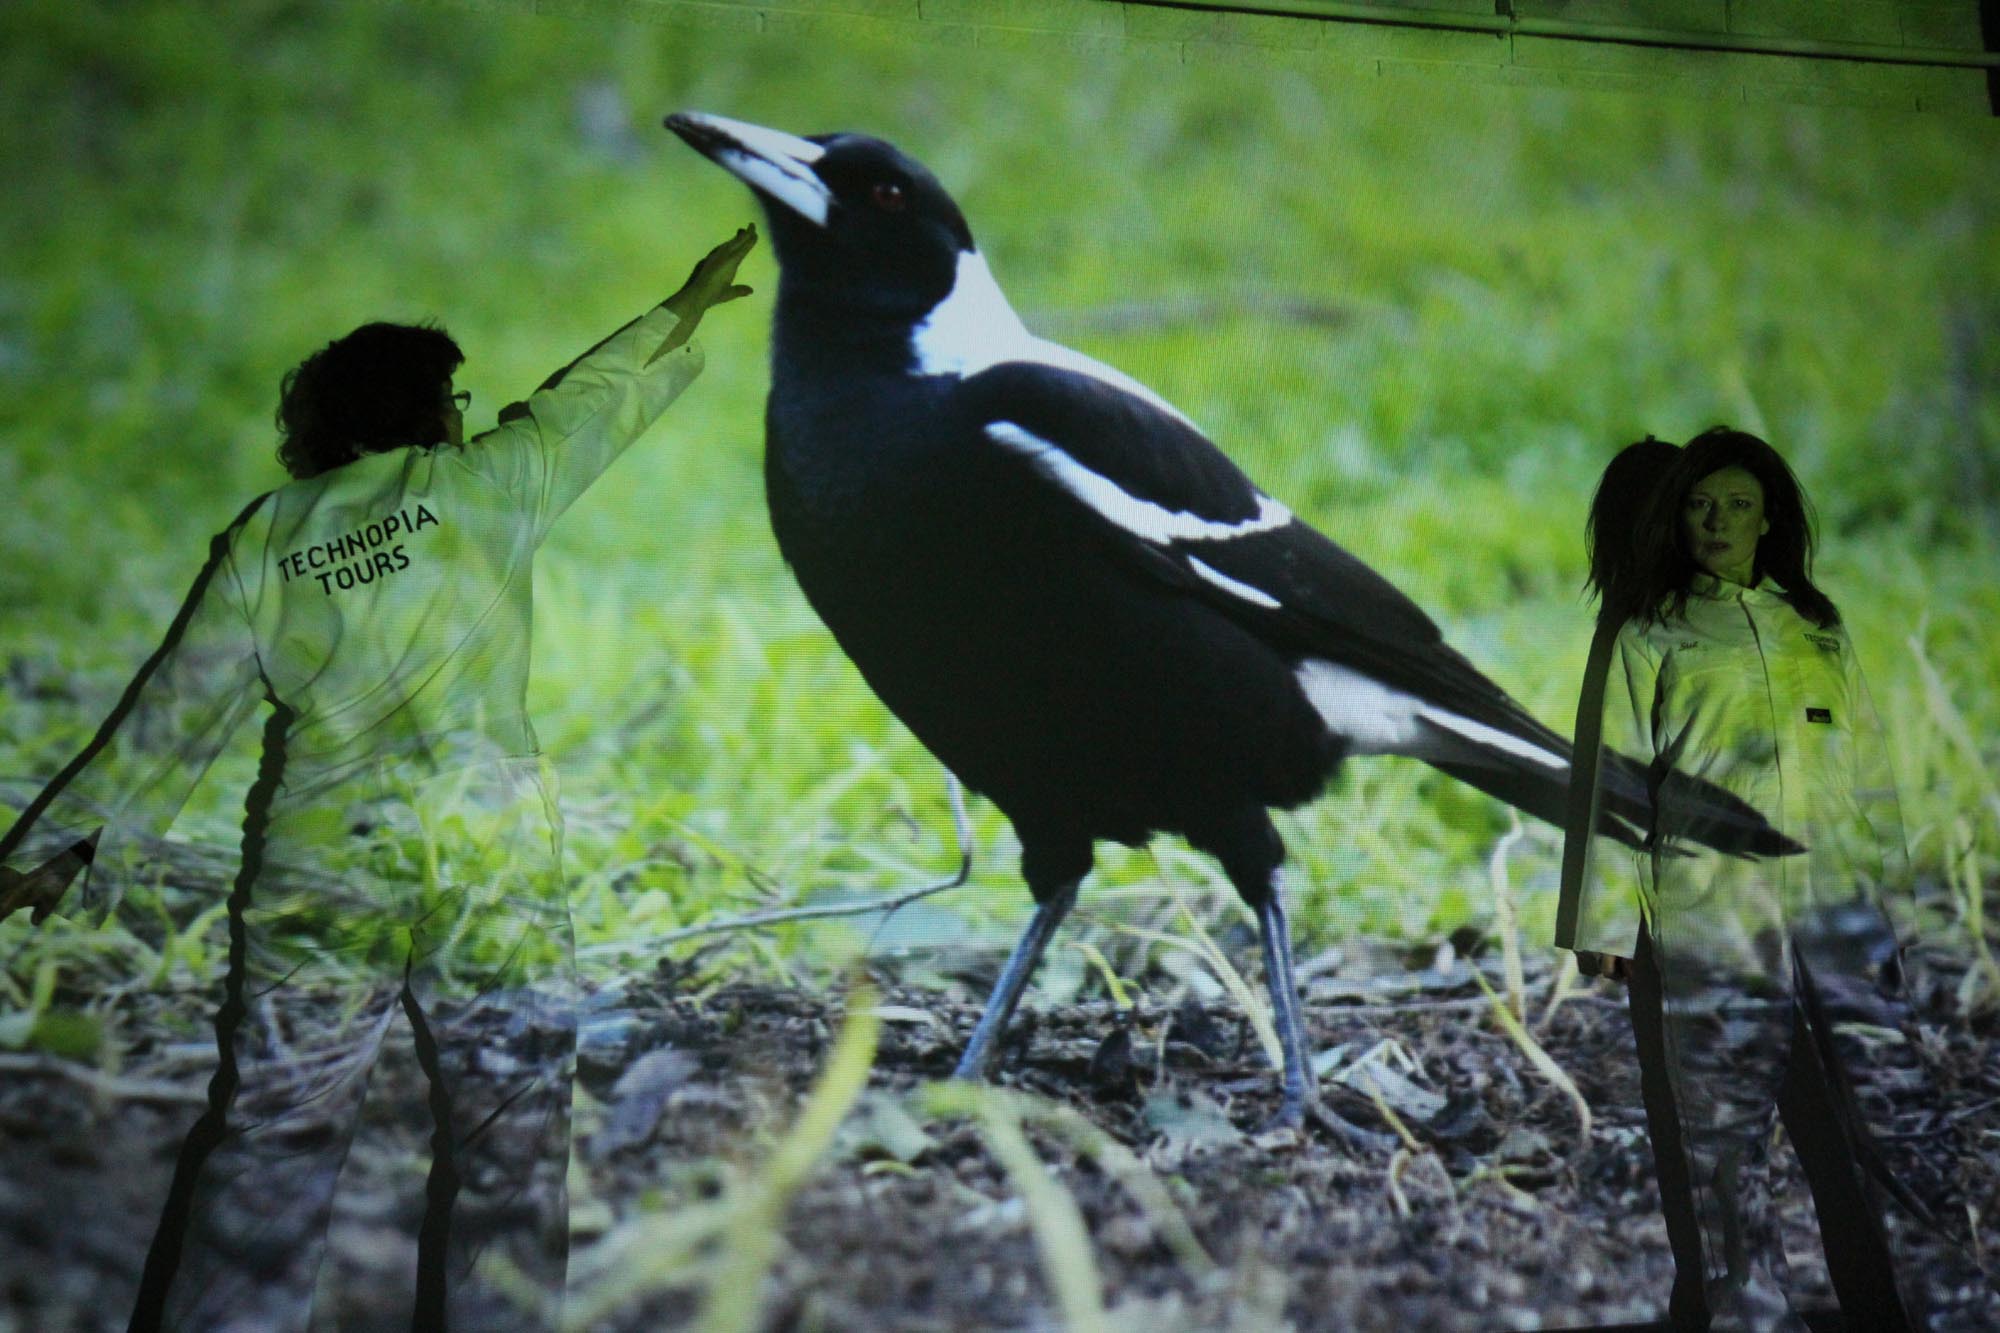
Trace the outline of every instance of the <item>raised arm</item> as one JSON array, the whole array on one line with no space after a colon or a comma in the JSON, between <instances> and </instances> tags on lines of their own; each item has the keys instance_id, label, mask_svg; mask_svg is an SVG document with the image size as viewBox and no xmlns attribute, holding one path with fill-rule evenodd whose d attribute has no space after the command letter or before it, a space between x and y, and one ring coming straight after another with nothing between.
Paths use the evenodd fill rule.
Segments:
<instances>
[{"instance_id":1,"label":"raised arm","mask_svg":"<svg viewBox=\"0 0 2000 1333\"><path fill-rule=\"evenodd\" d=\"M750 294L749 288L734 284L735 270L756 240L754 228L747 227L703 258L682 288L551 374L528 400L503 408L498 427L466 443L464 460L533 510L537 541L581 493L660 416L704 367L703 351L690 339L709 307Z\"/></svg>"}]
</instances>

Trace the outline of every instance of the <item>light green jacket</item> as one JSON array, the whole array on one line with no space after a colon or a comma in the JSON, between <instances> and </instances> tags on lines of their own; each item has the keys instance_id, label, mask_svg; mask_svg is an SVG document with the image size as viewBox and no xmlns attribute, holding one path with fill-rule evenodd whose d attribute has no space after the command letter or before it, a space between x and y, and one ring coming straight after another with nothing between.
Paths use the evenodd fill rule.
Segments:
<instances>
[{"instance_id":1,"label":"light green jacket","mask_svg":"<svg viewBox=\"0 0 2000 1333\"><path fill-rule=\"evenodd\" d=\"M1885 890L1906 894L1910 882L1900 814L1883 731L1844 628L1821 629L1798 614L1769 580L1751 590L1698 574L1683 617L1660 623L1629 622L1617 635L1604 685L1602 743L1650 767L1656 814L1646 848L1634 849L1592 832L1585 855L1565 867L1557 946L1632 957L1642 916L1656 936L1695 924L1719 942L1798 922L1804 912L1855 902L1883 906ZM1688 840L1679 826L1669 773L1713 783L1751 804L1779 831L1808 849L1801 855L1759 859L1722 855ZM1595 774L1595 764L1580 764L1579 773Z\"/></svg>"},{"instance_id":2,"label":"light green jacket","mask_svg":"<svg viewBox=\"0 0 2000 1333\"><path fill-rule=\"evenodd\" d=\"M56 910L81 921L101 922L144 856L146 839L162 836L202 774L260 698L276 705L277 727L266 729L265 766L277 805L308 802L319 792L393 768L403 783L480 761L538 752L525 708L532 626L532 556L557 518L673 401L704 365L698 344L661 353L679 320L662 305L637 319L561 372L497 427L459 447L409 448L371 455L261 496L212 545L210 557L167 637L91 743L27 809L0 845L7 866L24 871L101 828L92 868Z\"/></svg>"}]
</instances>

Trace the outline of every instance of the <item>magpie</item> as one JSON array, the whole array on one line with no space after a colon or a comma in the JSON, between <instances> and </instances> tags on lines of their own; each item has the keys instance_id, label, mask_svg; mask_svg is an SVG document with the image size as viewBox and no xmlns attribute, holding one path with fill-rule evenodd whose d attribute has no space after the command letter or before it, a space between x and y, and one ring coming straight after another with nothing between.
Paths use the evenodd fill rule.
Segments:
<instances>
[{"instance_id":1,"label":"magpie","mask_svg":"<svg viewBox=\"0 0 2000 1333\"><path fill-rule=\"evenodd\" d=\"M676 113L664 123L687 144L749 185L765 210L779 271L766 416L765 487L774 535L805 596L880 699L950 771L1008 815L1021 843L1021 871L1037 905L976 1026L955 1074L979 1077L1045 947L1074 903L1100 838L1134 846L1169 832L1214 858L1255 915L1284 1067L1280 1123L1299 1124L1315 1097L1297 996L1282 881L1285 848L1268 812L1311 801L1349 755L1410 755L1546 821L1562 820L1571 748L1445 642L1436 624L1394 585L1255 486L1182 412L1145 385L1083 354L1032 335L1003 296L961 210L932 173L885 141L849 132L805 138L709 114ZM1645 770L1607 753L1601 828L1633 846L1651 821ZM1772 855L1790 846L1749 807L1712 788L1711 844Z\"/></svg>"}]
</instances>

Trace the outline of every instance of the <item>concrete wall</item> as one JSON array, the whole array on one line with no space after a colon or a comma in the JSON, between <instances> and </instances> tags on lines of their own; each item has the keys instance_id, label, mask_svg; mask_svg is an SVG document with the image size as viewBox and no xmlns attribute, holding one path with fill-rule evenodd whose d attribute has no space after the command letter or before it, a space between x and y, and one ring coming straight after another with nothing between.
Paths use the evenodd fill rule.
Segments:
<instances>
[{"instance_id":1,"label":"concrete wall","mask_svg":"<svg viewBox=\"0 0 2000 1333\"><path fill-rule=\"evenodd\" d=\"M472 0L478 7L642 18L663 24L770 32L807 32L830 22L880 26L919 40L1023 51L1138 43L1184 63L1254 59L1392 77L1444 78L1627 91L1674 97L1862 106L1891 111L1987 116L1995 114L1986 70L1920 63L1941 53L1979 54L1983 47L1978 0L1456 0L1376 0L1368 5L1319 0L1255 0L1194 5L1125 0ZM1687 49L1674 41L1764 49ZM1502 29L1498 31L1452 30L1453 23ZM1551 24L1574 28L1575 34L1551 34Z\"/></svg>"}]
</instances>

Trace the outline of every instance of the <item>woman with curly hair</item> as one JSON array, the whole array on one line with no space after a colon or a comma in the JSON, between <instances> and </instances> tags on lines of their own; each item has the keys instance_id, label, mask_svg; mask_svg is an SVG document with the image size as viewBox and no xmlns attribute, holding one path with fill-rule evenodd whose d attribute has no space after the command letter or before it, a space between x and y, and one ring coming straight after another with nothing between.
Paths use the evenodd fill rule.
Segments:
<instances>
[{"instance_id":1,"label":"woman with curly hair","mask_svg":"<svg viewBox=\"0 0 2000 1333\"><path fill-rule=\"evenodd\" d=\"M576 1031L575 963L553 783L526 712L534 555L554 522L674 401L704 365L692 335L708 307L747 294L733 276L756 237L747 227L704 259L682 289L557 372L488 433L464 441L458 346L438 328L371 323L328 345L284 377L278 418L290 483L255 500L220 536L168 634L89 745L50 782L0 842L0 916L23 907L101 922L148 861L197 780L260 700L270 705L258 778L246 801L239 868L229 900L229 952L207 1108L188 1133L140 1283L133 1329L378 1325L389 1303L418 1328L555 1328L560 1322L569 1226L565 1188ZM414 1261L364 1273L326 1244L338 1194L396 1198L391 1215L414 1221ZM432 1158L421 1187L392 1152L351 1152L366 1099L370 1122L427 1126ZM371 1078L393 1035L423 1076Z\"/></svg>"},{"instance_id":2,"label":"woman with curly hair","mask_svg":"<svg viewBox=\"0 0 2000 1333\"><path fill-rule=\"evenodd\" d=\"M1917 1328L1916 1287L1894 1258L1882 1208L1885 1191L1898 1194L1925 1220L1952 1206L1947 1178L1907 1153L1891 1164L1884 1137L1891 1079L1919 1077L1914 1047L1882 1039L1907 1026L1897 938L1883 903L1910 886L1900 818L1881 728L1836 604L1812 581L1812 508L1784 459L1756 435L1717 426L1670 455L1651 453L1651 496L1627 510L1639 514L1611 558L1596 560L1610 534L1595 508L1593 578L1602 595L1600 689L1602 743L1650 765L1655 824L1636 853L1590 834L1589 766L1579 758L1581 818L1570 821L1557 944L1576 951L1583 970L1628 980L1649 1126L1677 1273L1668 1313L1676 1329L1802 1327L1783 1290L1783 1252L1773 1224L1767 1160L1774 1119L1781 1111L1813 1190L1834 1285L1850 1328ZM1687 803L1675 798L1694 779L1721 786L1756 808L1804 852L1761 859L1710 852L1689 836Z\"/></svg>"}]
</instances>

